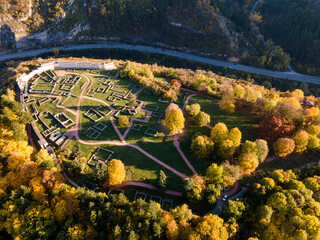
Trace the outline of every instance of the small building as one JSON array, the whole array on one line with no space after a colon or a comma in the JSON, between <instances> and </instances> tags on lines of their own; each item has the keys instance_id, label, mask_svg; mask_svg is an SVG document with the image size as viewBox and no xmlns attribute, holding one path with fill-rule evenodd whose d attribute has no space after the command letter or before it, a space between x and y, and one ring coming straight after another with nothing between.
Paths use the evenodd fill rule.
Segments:
<instances>
[{"instance_id":1,"label":"small building","mask_svg":"<svg viewBox=\"0 0 320 240\"><path fill-rule=\"evenodd\" d=\"M306 101L306 99L303 103L304 108L305 107L309 107L308 108L314 107L314 102L312 101Z\"/></svg>"}]
</instances>

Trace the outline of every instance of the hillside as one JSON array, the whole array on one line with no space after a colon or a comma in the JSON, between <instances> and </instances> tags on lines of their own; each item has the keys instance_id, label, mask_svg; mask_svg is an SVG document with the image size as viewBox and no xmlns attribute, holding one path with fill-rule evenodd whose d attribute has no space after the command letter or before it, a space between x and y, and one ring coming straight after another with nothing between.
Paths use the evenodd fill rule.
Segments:
<instances>
[{"instance_id":1,"label":"hillside","mask_svg":"<svg viewBox=\"0 0 320 240\"><path fill-rule=\"evenodd\" d=\"M65 0L61 1L53 0L29 0L0 2L3 11L0 15L2 24L0 35L0 45L3 49L15 47L19 48L33 46L41 44L59 44L68 42L117 41L154 45L168 48L175 47L183 51L203 52L215 58L230 60L260 67L278 70L286 70L291 58L271 41L265 41L261 35L258 29L249 17L250 10L253 4L240 0L232 0L212 2L206 1L185 1L181 0L169 1L141 0L129 1ZM264 56L267 60L267 64L258 60Z\"/></svg>"},{"instance_id":2,"label":"hillside","mask_svg":"<svg viewBox=\"0 0 320 240\"><path fill-rule=\"evenodd\" d=\"M278 44L282 46L291 56L293 61L293 65L297 71L304 72L310 74L319 74L320 70L319 66L320 62L319 52L320 48L320 28L319 24L320 20L320 0L305 0L293 1L287 0L283 1L269 0L262 4L259 10L261 13L262 21L259 25L262 32L266 37L271 38Z\"/></svg>"}]
</instances>

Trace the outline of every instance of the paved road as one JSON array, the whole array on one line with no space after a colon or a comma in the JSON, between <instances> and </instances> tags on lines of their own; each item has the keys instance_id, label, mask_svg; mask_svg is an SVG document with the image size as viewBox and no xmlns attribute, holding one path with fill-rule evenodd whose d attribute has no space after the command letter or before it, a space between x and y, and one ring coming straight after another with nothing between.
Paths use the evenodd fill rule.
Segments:
<instances>
[{"instance_id":1,"label":"paved road","mask_svg":"<svg viewBox=\"0 0 320 240\"><path fill-rule=\"evenodd\" d=\"M306 82L320 84L320 77L317 77L299 74L294 72L282 72L274 71L247 66L239 64L232 63L225 61L218 60L202 57L180 52L152 47L146 46L136 45L122 44L103 43L99 44L72 45L63 47L57 47L57 49L62 50L77 50L86 49L109 48L116 48L129 50L133 50L145 52L162 54L181 58L191 60L216 66L225 67L232 69L258 74L266 75L267 76L286 79ZM36 50L24 51L0 56L0 62L12 59L27 57L34 57L44 53L52 52L54 48L45 48Z\"/></svg>"},{"instance_id":2,"label":"paved road","mask_svg":"<svg viewBox=\"0 0 320 240\"><path fill-rule=\"evenodd\" d=\"M251 16L255 10L255 9L257 6L262 0L258 0L254 5L250 13Z\"/></svg>"}]
</instances>

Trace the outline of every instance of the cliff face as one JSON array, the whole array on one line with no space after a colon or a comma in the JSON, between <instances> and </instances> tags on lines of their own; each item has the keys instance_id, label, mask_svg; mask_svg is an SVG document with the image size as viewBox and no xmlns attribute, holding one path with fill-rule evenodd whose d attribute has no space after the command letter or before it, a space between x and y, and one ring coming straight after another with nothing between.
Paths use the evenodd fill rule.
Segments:
<instances>
[{"instance_id":1,"label":"cliff face","mask_svg":"<svg viewBox=\"0 0 320 240\"><path fill-rule=\"evenodd\" d=\"M160 2L152 0L146 1L109 1L87 0L8 0L6 4L0 2L0 9L4 9L0 14L0 48L19 48L43 44L73 42L79 40L102 40L119 39L132 41L155 42L178 47L184 47L198 50L212 54L218 54L223 57L229 57L231 52L238 53L238 47L242 39L241 35L228 28L232 23L218 12L220 11L204 1L191 1L187 3L177 0Z\"/></svg>"}]
</instances>

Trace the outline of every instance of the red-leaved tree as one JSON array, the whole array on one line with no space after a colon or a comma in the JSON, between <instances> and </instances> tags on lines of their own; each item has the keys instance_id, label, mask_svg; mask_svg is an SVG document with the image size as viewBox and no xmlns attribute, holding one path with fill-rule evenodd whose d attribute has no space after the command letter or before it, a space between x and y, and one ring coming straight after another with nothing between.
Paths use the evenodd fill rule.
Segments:
<instances>
[{"instance_id":1,"label":"red-leaved tree","mask_svg":"<svg viewBox=\"0 0 320 240\"><path fill-rule=\"evenodd\" d=\"M266 116L260 123L258 129L258 133L260 137L268 141L274 142L277 138L282 137L286 137L290 135L291 135L295 128L295 126L294 122L290 119L285 118L280 116L274 116L270 115L272 116Z\"/></svg>"}]
</instances>

